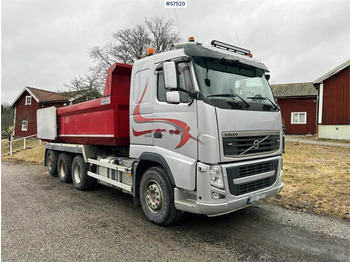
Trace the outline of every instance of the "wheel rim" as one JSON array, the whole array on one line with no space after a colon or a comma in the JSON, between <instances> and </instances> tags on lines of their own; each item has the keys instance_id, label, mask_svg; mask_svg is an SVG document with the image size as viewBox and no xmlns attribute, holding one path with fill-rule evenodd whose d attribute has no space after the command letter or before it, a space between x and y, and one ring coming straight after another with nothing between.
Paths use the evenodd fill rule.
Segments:
<instances>
[{"instance_id":1,"label":"wheel rim","mask_svg":"<svg viewBox=\"0 0 350 262\"><path fill-rule=\"evenodd\" d=\"M162 207L163 195L160 185L156 182L157 181L152 180L147 183L146 192L146 201L149 209L154 213L158 213Z\"/></svg>"},{"instance_id":2,"label":"wheel rim","mask_svg":"<svg viewBox=\"0 0 350 262\"><path fill-rule=\"evenodd\" d=\"M49 172L51 172L52 166L52 156L50 153L48 156L48 163L47 164Z\"/></svg>"},{"instance_id":3,"label":"wheel rim","mask_svg":"<svg viewBox=\"0 0 350 262\"><path fill-rule=\"evenodd\" d=\"M60 177L64 178L66 174L65 173L65 165L63 161L60 161L59 166L59 171Z\"/></svg>"},{"instance_id":4,"label":"wheel rim","mask_svg":"<svg viewBox=\"0 0 350 262\"><path fill-rule=\"evenodd\" d=\"M81 181L82 174L81 173L81 168L79 164L77 164L74 166L73 173L74 179L77 184L79 184Z\"/></svg>"}]
</instances>

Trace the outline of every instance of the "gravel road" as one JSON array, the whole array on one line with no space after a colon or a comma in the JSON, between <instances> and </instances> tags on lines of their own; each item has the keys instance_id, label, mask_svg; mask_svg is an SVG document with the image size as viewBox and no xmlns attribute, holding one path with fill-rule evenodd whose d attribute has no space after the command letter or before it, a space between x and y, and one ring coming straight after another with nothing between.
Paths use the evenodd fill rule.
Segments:
<instances>
[{"instance_id":1,"label":"gravel road","mask_svg":"<svg viewBox=\"0 0 350 262\"><path fill-rule=\"evenodd\" d=\"M211 261L350 261L350 222L343 221L287 210L274 206L261 203L228 215L212 218L187 213L175 226L161 227L149 223L143 215L141 207L133 205L131 196L103 186L90 192L77 191L71 184L63 184L56 178L49 176L44 167L35 164L7 162L2 162L1 170L2 226L2 261Z\"/></svg>"}]
</instances>

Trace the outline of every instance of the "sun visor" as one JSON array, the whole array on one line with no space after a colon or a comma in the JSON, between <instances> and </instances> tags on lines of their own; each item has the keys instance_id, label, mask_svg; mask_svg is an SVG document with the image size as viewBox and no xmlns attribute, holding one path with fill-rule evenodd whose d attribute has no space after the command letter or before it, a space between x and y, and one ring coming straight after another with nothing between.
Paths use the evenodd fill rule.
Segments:
<instances>
[{"instance_id":1,"label":"sun visor","mask_svg":"<svg viewBox=\"0 0 350 262\"><path fill-rule=\"evenodd\" d=\"M203 47L202 45L189 45L184 47L184 52L187 56L194 57L205 57L217 59L224 59L230 61L236 61L242 64L243 64L257 68L259 68L267 72L269 72L268 68L262 63L256 60L249 57L245 58L245 56L228 51L224 50L218 49L220 51L216 51L215 49Z\"/></svg>"}]
</instances>

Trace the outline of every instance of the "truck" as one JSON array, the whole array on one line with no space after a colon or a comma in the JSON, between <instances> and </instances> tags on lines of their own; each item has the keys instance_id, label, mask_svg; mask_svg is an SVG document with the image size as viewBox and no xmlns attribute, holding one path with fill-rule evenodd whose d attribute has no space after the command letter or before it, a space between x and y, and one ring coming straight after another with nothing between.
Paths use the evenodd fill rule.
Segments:
<instances>
[{"instance_id":1,"label":"truck","mask_svg":"<svg viewBox=\"0 0 350 262\"><path fill-rule=\"evenodd\" d=\"M207 46L192 40L176 44L174 50L156 54L150 49L149 54L132 65L116 63L109 68L102 98L58 108L53 107L37 110L37 137L47 142L45 148L45 165L52 176L58 176L63 183L71 183L79 190L92 190L97 183L116 188L132 195L134 205L141 205L146 218L154 224L165 226L178 221L184 212L215 216L226 214L249 206L256 201L275 196L282 190L284 138L280 111L269 85L269 71L265 64L254 58L249 50L215 40Z\"/></svg>"}]
</instances>

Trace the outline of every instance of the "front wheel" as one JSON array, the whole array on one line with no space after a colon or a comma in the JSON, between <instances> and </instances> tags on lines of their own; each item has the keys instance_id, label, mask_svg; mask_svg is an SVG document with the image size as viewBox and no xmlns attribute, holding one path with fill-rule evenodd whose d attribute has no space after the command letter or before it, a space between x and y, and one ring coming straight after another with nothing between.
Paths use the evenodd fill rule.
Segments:
<instances>
[{"instance_id":1,"label":"front wheel","mask_svg":"<svg viewBox=\"0 0 350 262\"><path fill-rule=\"evenodd\" d=\"M164 226L172 223L178 220L181 214L181 212L175 209L174 200L174 188L171 183L164 169L160 167L152 167L147 170L144 174L141 179L140 186L140 195L141 205L144 212L148 220L155 224Z\"/></svg>"}]
</instances>

